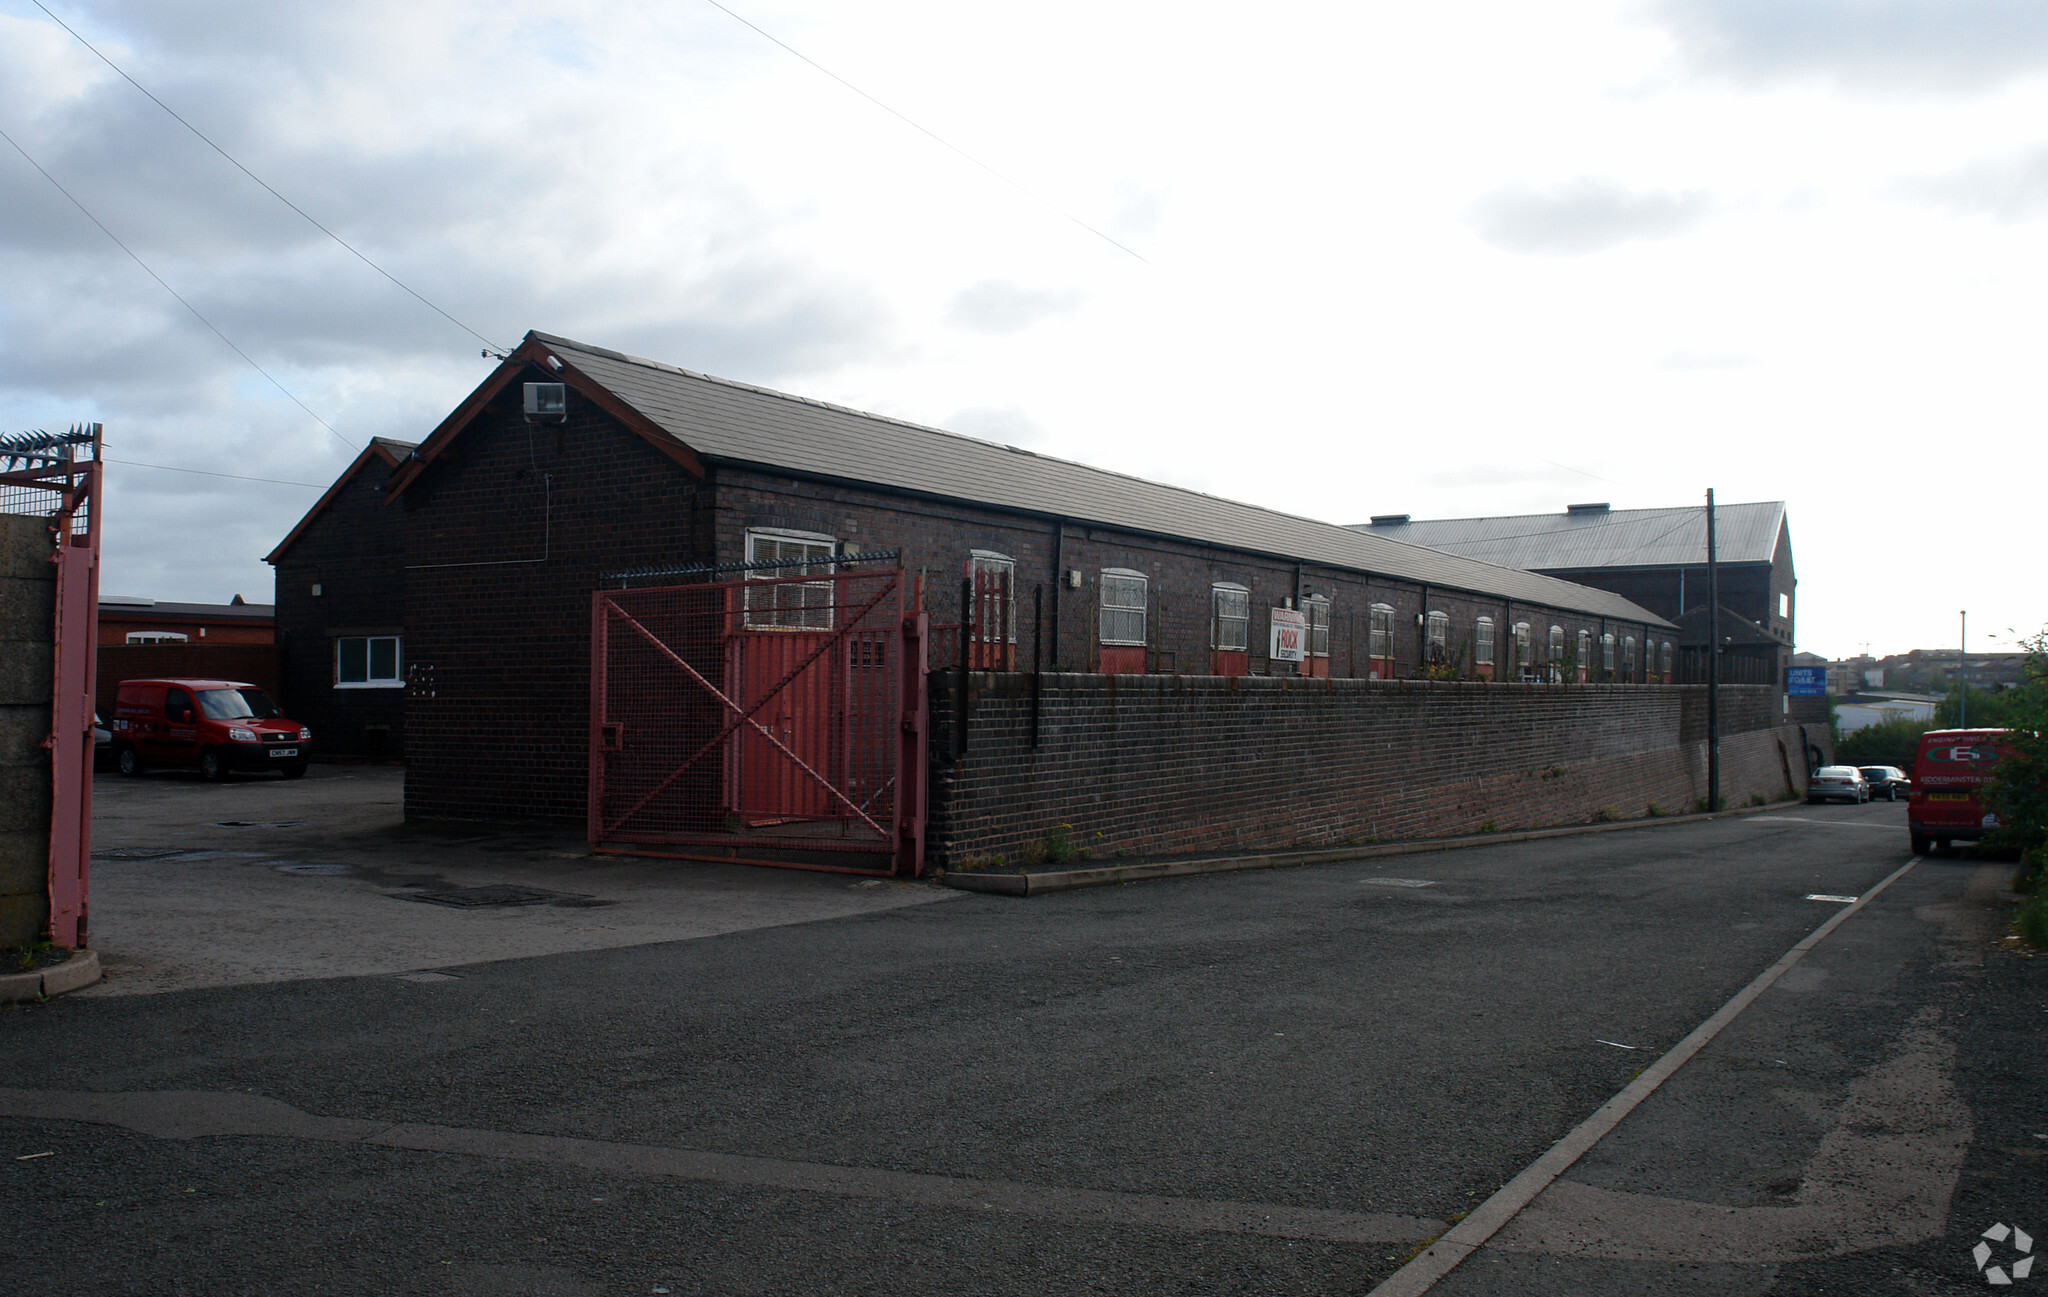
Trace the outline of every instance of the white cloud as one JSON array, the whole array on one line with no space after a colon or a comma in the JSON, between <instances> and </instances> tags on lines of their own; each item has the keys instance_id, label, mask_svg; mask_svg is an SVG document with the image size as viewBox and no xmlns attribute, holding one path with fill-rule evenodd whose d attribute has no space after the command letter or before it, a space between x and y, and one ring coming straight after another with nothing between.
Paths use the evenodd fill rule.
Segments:
<instances>
[{"instance_id":1,"label":"white cloud","mask_svg":"<svg viewBox=\"0 0 2048 1297\"><path fill-rule=\"evenodd\" d=\"M2005 222L2030 219L2048 210L2048 145L2035 147L1996 158L1981 159L1940 174L1908 178L1896 183L1895 192L1906 198L1963 213L1987 215Z\"/></svg>"},{"instance_id":2,"label":"white cloud","mask_svg":"<svg viewBox=\"0 0 2048 1297\"><path fill-rule=\"evenodd\" d=\"M1704 191L1631 191L1603 178L1581 177L1552 187L1507 186L1490 192L1473 204L1472 221L1486 242L1514 252L1574 256L1602 251L1635 241L1663 239L1679 235L1699 224L1713 209L1713 201Z\"/></svg>"},{"instance_id":3,"label":"white cloud","mask_svg":"<svg viewBox=\"0 0 2048 1297\"><path fill-rule=\"evenodd\" d=\"M1965 95L1984 94L2048 67L2048 8L2034 0L1661 0L1651 11L1666 24L1687 59L1700 68L1756 83L1818 78L1867 92L1910 91Z\"/></svg>"}]
</instances>

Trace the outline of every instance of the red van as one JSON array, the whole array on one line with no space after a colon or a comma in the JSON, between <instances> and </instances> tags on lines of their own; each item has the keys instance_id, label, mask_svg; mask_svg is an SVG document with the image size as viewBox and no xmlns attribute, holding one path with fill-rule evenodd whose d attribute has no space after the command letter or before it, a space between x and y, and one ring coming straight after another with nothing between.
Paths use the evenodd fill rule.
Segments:
<instances>
[{"instance_id":1,"label":"red van","mask_svg":"<svg viewBox=\"0 0 2048 1297\"><path fill-rule=\"evenodd\" d=\"M1996 816L1983 801L1984 786L1989 783L1997 763L2015 750L2004 740L2009 731L2002 729L1932 730L1922 735L1912 776L1908 811L1912 852L1925 855L1935 844L1945 849L1954 841L1980 839L2000 827Z\"/></svg>"},{"instance_id":2,"label":"red van","mask_svg":"<svg viewBox=\"0 0 2048 1297\"><path fill-rule=\"evenodd\" d=\"M276 770L289 779L305 775L313 739L310 729L284 718L263 689L249 683L206 679L140 679L119 684L112 732L117 769L132 776L151 766L195 768L208 780L220 780L231 771Z\"/></svg>"}]
</instances>

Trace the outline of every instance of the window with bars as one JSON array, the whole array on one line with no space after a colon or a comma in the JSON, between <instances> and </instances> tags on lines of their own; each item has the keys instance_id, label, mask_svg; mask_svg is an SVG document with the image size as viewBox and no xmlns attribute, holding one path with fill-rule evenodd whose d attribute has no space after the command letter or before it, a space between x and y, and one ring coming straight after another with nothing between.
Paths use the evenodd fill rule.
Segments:
<instances>
[{"instance_id":1,"label":"window with bars","mask_svg":"<svg viewBox=\"0 0 2048 1297\"><path fill-rule=\"evenodd\" d=\"M1012 644L1017 642L1016 619L1016 596L1013 557L993 551L973 550L971 554L970 569L977 591L985 586L999 586L1006 593L999 604L992 595L977 605L975 634L984 640L997 639L986 622L999 615L1003 623L1002 637Z\"/></svg>"},{"instance_id":2,"label":"window with bars","mask_svg":"<svg viewBox=\"0 0 2048 1297\"><path fill-rule=\"evenodd\" d=\"M1564 658L1565 650L1565 639L1563 629L1557 625L1553 625L1549 628L1548 637L1548 650L1550 662L1554 665L1560 664Z\"/></svg>"},{"instance_id":3,"label":"window with bars","mask_svg":"<svg viewBox=\"0 0 2048 1297\"><path fill-rule=\"evenodd\" d=\"M1446 659L1448 651L1448 635L1450 620L1448 614L1438 611L1431 611L1426 617L1426 633L1429 653L1431 662L1441 662Z\"/></svg>"},{"instance_id":4,"label":"window with bars","mask_svg":"<svg viewBox=\"0 0 2048 1297\"><path fill-rule=\"evenodd\" d=\"M1304 601L1304 610L1307 616L1309 636L1308 652L1311 657L1330 657L1330 622L1331 600L1325 595L1309 595Z\"/></svg>"},{"instance_id":5,"label":"window with bars","mask_svg":"<svg viewBox=\"0 0 2048 1297\"><path fill-rule=\"evenodd\" d=\"M1389 658L1393 656L1391 626L1394 610L1389 604L1375 603L1370 608L1369 656L1375 658Z\"/></svg>"},{"instance_id":6,"label":"window with bars","mask_svg":"<svg viewBox=\"0 0 2048 1297\"><path fill-rule=\"evenodd\" d=\"M751 530L747 535L747 562L786 565L748 570L748 582L775 580L782 584L747 588L745 604L745 624L751 628L805 629L831 629L833 625L833 584L829 582L798 582L789 578L832 573L836 542L832 537Z\"/></svg>"},{"instance_id":7,"label":"window with bars","mask_svg":"<svg viewBox=\"0 0 2048 1297\"><path fill-rule=\"evenodd\" d=\"M1516 652L1516 665L1525 668L1531 666L1533 649L1532 640L1532 628L1529 622L1516 622L1514 629Z\"/></svg>"},{"instance_id":8,"label":"window with bars","mask_svg":"<svg viewBox=\"0 0 2048 1297\"><path fill-rule=\"evenodd\" d=\"M1492 666L1495 662L1495 625L1491 618L1479 617L1475 625L1475 666Z\"/></svg>"},{"instance_id":9,"label":"window with bars","mask_svg":"<svg viewBox=\"0 0 2048 1297\"><path fill-rule=\"evenodd\" d=\"M1577 633L1576 646L1576 663L1579 668L1589 668L1591 661L1591 632L1582 629Z\"/></svg>"},{"instance_id":10,"label":"window with bars","mask_svg":"<svg viewBox=\"0 0 2048 1297\"><path fill-rule=\"evenodd\" d=\"M1143 573L1125 569L1102 569L1100 580L1099 641L1103 645L1141 646L1146 645L1146 621L1148 578Z\"/></svg>"},{"instance_id":11,"label":"window with bars","mask_svg":"<svg viewBox=\"0 0 2048 1297\"><path fill-rule=\"evenodd\" d=\"M1615 668L1615 649L1616 645L1615 636L1609 632L1602 635L1602 670L1611 674Z\"/></svg>"},{"instance_id":12,"label":"window with bars","mask_svg":"<svg viewBox=\"0 0 2048 1297\"><path fill-rule=\"evenodd\" d=\"M1221 651L1248 651L1249 639L1250 598L1248 588L1230 583L1218 583L1212 587L1212 648Z\"/></svg>"},{"instance_id":13,"label":"window with bars","mask_svg":"<svg viewBox=\"0 0 2048 1297\"><path fill-rule=\"evenodd\" d=\"M1660 673L1669 676L1673 668L1673 644L1669 641L1663 641L1660 647Z\"/></svg>"},{"instance_id":14,"label":"window with bars","mask_svg":"<svg viewBox=\"0 0 2048 1297\"><path fill-rule=\"evenodd\" d=\"M1632 677L1635 673L1637 668L1637 641L1632 635L1624 638L1623 643L1623 659L1625 672Z\"/></svg>"}]
</instances>

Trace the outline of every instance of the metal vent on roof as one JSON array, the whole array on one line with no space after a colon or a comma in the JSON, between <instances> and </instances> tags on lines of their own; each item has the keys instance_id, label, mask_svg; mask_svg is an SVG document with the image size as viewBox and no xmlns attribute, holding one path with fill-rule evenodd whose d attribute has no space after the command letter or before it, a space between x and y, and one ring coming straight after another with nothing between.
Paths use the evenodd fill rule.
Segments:
<instances>
[{"instance_id":1,"label":"metal vent on roof","mask_svg":"<svg viewBox=\"0 0 2048 1297\"><path fill-rule=\"evenodd\" d=\"M1598 514L1607 514L1610 510L1610 504L1605 502L1570 504L1567 508L1567 515Z\"/></svg>"},{"instance_id":2,"label":"metal vent on roof","mask_svg":"<svg viewBox=\"0 0 2048 1297\"><path fill-rule=\"evenodd\" d=\"M1398 514L1372 515L1370 519L1371 525L1405 524L1411 522L1411 515L1406 513Z\"/></svg>"}]
</instances>

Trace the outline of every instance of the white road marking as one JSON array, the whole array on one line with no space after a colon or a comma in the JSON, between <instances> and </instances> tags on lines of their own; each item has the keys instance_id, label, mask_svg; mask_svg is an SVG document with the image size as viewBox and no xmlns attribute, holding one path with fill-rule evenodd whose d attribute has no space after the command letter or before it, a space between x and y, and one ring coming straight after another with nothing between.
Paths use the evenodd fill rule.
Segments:
<instances>
[{"instance_id":1,"label":"white road marking","mask_svg":"<svg viewBox=\"0 0 2048 1297\"><path fill-rule=\"evenodd\" d=\"M1815 893L1805 895L1804 900L1848 904L1852 904L1860 898L1851 896Z\"/></svg>"},{"instance_id":2,"label":"white road marking","mask_svg":"<svg viewBox=\"0 0 2048 1297\"><path fill-rule=\"evenodd\" d=\"M1358 880L1362 885L1407 888L1421 888L1436 885L1437 880L1427 880L1404 878L1377 877Z\"/></svg>"},{"instance_id":3,"label":"white road marking","mask_svg":"<svg viewBox=\"0 0 2048 1297\"><path fill-rule=\"evenodd\" d=\"M1871 889L1861 900L1838 911L1673 1048L1640 1073L1636 1079L1467 1216L1375 1288L1367 1297L1419 1297L1505 1226L1670 1077L1720 1033L1813 948L1921 860L1917 854Z\"/></svg>"}]
</instances>

